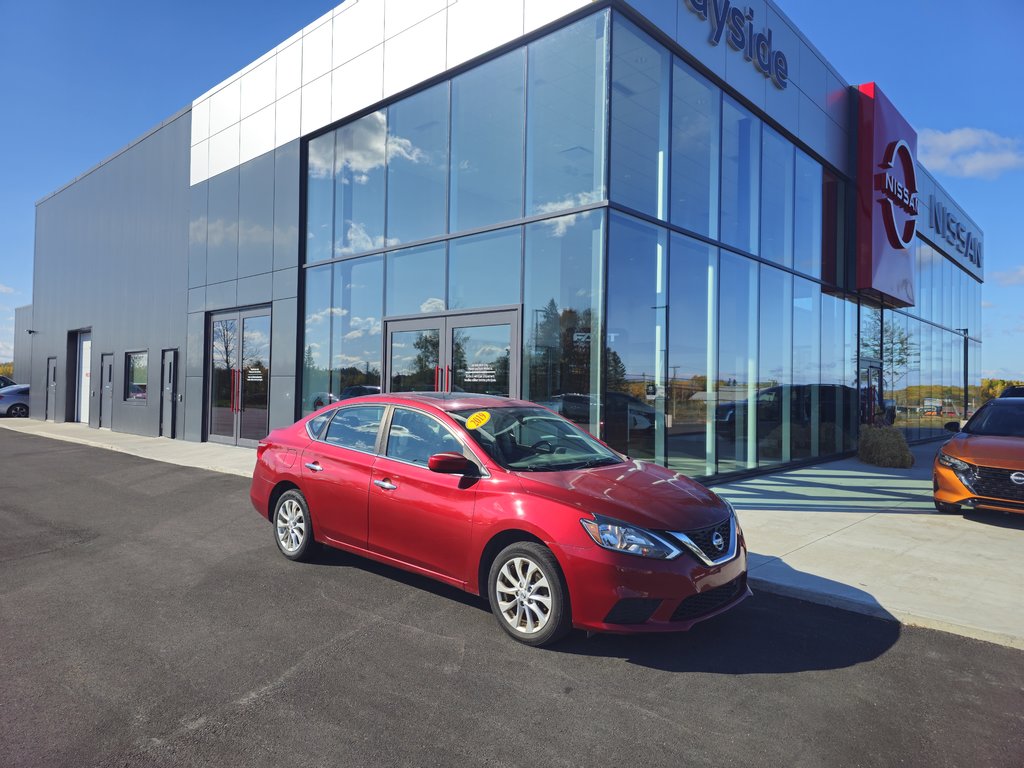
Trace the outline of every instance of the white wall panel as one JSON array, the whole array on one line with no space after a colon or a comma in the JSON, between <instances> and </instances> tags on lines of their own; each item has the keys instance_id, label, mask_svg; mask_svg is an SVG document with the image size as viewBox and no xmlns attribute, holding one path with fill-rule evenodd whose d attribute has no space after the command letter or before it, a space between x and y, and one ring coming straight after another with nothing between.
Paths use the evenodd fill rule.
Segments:
<instances>
[{"instance_id":1,"label":"white wall panel","mask_svg":"<svg viewBox=\"0 0 1024 768\"><path fill-rule=\"evenodd\" d=\"M363 108L379 101L383 98L383 70L384 48L382 44L335 69L332 74L332 105L330 122L338 121Z\"/></svg>"},{"instance_id":2,"label":"white wall panel","mask_svg":"<svg viewBox=\"0 0 1024 768\"><path fill-rule=\"evenodd\" d=\"M332 39L333 23L324 23L304 35L302 42L302 82L304 86L309 83L326 74L330 71L333 52Z\"/></svg>"},{"instance_id":3,"label":"white wall panel","mask_svg":"<svg viewBox=\"0 0 1024 768\"><path fill-rule=\"evenodd\" d=\"M237 124L240 118L240 82L236 80L229 83L211 96L210 101L210 133L211 137L233 124Z\"/></svg>"},{"instance_id":4,"label":"white wall panel","mask_svg":"<svg viewBox=\"0 0 1024 768\"><path fill-rule=\"evenodd\" d=\"M301 134L305 135L327 125L330 121L331 115L331 76L329 72L320 78L303 86L302 91L301 116Z\"/></svg>"},{"instance_id":5,"label":"white wall panel","mask_svg":"<svg viewBox=\"0 0 1024 768\"><path fill-rule=\"evenodd\" d=\"M301 134L301 91L296 90L277 101L275 120L276 124L275 135L275 147L279 147L288 142L297 139Z\"/></svg>"},{"instance_id":6,"label":"white wall panel","mask_svg":"<svg viewBox=\"0 0 1024 768\"><path fill-rule=\"evenodd\" d=\"M212 136L209 141L209 175L214 176L239 165L239 123L235 124Z\"/></svg>"},{"instance_id":7,"label":"white wall panel","mask_svg":"<svg viewBox=\"0 0 1024 768\"><path fill-rule=\"evenodd\" d=\"M302 43L300 39L276 54L277 68L276 97L280 99L298 89L301 85L302 57Z\"/></svg>"},{"instance_id":8,"label":"white wall panel","mask_svg":"<svg viewBox=\"0 0 1024 768\"><path fill-rule=\"evenodd\" d=\"M191 147L190 164L190 185L194 185L206 180L209 176L209 140L203 140Z\"/></svg>"},{"instance_id":9,"label":"white wall panel","mask_svg":"<svg viewBox=\"0 0 1024 768\"><path fill-rule=\"evenodd\" d=\"M349 0L338 8L333 21L333 66L336 68L345 63L380 45L384 40L384 0Z\"/></svg>"},{"instance_id":10,"label":"white wall panel","mask_svg":"<svg viewBox=\"0 0 1024 768\"><path fill-rule=\"evenodd\" d=\"M385 39L390 38L414 26L448 6L448 0L385 0L384 5L384 29Z\"/></svg>"},{"instance_id":11,"label":"white wall panel","mask_svg":"<svg viewBox=\"0 0 1024 768\"><path fill-rule=\"evenodd\" d=\"M392 95L444 71L446 55L446 11L441 11L398 35L387 40L384 45L384 97Z\"/></svg>"},{"instance_id":12,"label":"white wall panel","mask_svg":"<svg viewBox=\"0 0 1024 768\"><path fill-rule=\"evenodd\" d=\"M276 99L276 58L272 57L240 78L240 94L241 106L240 115L243 119L272 104Z\"/></svg>"},{"instance_id":13,"label":"white wall panel","mask_svg":"<svg viewBox=\"0 0 1024 768\"><path fill-rule=\"evenodd\" d=\"M458 0L448 7L446 68L454 67L522 35L523 29L523 7L521 2L506 2L496 3L491 0Z\"/></svg>"},{"instance_id":14,"label":"white wall panel","mask_svg":"<svg viewBox=\"0 0 1024 768\"><path fill-rule=\"evenodd\" d=\"M209 138L209 128L210 106L209 99L203 99L194 103L192 109L191 138L191 144L194 145Z\"/></svg>"},{"instance_id":15,"label":"white wall panel","mask_svg":"<svg viewBox=\"0 0 1024 768\"><path fill-rule=\"evenodd\" d=\"M275 145L276 112L275 107L272 103L271 105L243 119L240 124L239 163L243 163L274 149Z\"/></svg>"}]
</instances>

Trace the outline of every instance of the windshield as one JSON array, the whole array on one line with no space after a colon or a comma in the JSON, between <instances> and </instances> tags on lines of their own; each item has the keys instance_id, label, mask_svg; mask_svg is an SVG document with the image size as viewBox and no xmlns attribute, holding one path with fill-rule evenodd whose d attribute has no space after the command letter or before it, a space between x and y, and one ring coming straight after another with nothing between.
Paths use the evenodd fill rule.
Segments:
<instances>
[{"instance_id":1,"label":"windshield","mask_svg":"<svg viewBox=\"0 0 1024 768\"><path fill-rule=\"evenodd\" d=\"M978 411L965 426L962 431L967 434L983 436L995 436L1024 437L1024 400L1018 402L1002 401L991 401Z\"/></svg>"},{"instance_id":2,"label":"windshield","mask_svg":"<svg viewBox=\"0 0 1024 768\"><path fill-rule=\"evenodd\" d=\"M558 471L620 463L622 459L614 452L601 444L570 422L542 408L521 406L451 412L451 416L464 427L473 440L499 465L515 471Z\"/></svg>"}]
</instances>

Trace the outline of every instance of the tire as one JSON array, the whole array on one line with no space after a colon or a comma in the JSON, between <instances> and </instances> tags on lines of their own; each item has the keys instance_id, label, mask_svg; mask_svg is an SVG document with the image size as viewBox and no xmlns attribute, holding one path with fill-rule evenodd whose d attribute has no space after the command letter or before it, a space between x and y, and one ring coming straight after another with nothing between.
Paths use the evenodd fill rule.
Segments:
<instances>
[{"instance_id":1,"label":"tire","mask_svg":"<svg viewBox=\"0 0 1024 768\"><path fill-rule=\"evenodd\" d=\"M962 512L960 505L952 504L936 501L934 501L935 508L939 513L946 514L959 514Z\"/></svg>"},{"instance_id":2,"label":"tire","mask_svg":"<svg viewBox=\"0 0 1024 768\"><path fill-rule=\"evenodd\" d=\"M303 561L309 558L314 548L313 531L307 503L301 492L291 489L282 494L276 503L273 518L273 536L279 550L286 558L295 561Z\"/></svg>"},{"instance_id":3,"label":"tire","mask_svg":"<svg viewBox=\"0 0 1024 768\"><path fill-rule=\"evenodd\" d=\"M527 645L538 647L553 643L564 637L571 629L571 608L563 574L552 552L542 545L532 542L517 542L503 549L491 564L488 579L488 596L492 611L503 630L516 640Z\"/></svg>"},{"instance_id":4,"label":"tire","mask_svg":"<svg viewBox=\"0 0 1024 768\"><path fill-rule=\"evenodd\" d=\"M17 403L9 407L6 415L9 417L24 418L29 416L29 407L26 405L21 403Z\"/></svg>"}]
</instances>

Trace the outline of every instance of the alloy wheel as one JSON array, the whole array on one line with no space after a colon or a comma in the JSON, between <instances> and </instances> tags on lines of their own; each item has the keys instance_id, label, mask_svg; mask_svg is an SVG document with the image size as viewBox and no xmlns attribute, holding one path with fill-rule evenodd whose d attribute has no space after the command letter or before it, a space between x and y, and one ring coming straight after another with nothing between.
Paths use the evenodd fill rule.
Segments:
<instances>
[{"instance_id":1,"label":"alloy wheel","mask_svg":"<svg viewBox=\"0 0 1024 768\"><path fill-rule=\"evenodd\" d=\"M279 506L276 516L276 528L279 545L285 554L294 554L300 550L306 537L306 519L301 505L294 498L288 498Z\"/></svg>"},{"instance_id":2,"label":"alloy wheel","mask_svg":"<svg viewBox=\"0 0 1024 768\"><path fill-rule=\"evenodd\" d=\"M531 635L541 631L548 624L552 610L552 593L548 579L537 563L527 557L517 556L506 561L499 571L495 585L495 595L501 616L512 630L518 633Z\"/></svg>"}]
</instances>

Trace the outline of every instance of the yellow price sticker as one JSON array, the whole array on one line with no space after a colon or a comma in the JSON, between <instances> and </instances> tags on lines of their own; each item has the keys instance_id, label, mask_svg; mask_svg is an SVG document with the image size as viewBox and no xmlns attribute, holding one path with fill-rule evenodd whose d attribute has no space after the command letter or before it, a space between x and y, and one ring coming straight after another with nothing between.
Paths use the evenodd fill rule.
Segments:
<instances>
[{"instance_id":1,"label":"yellow price sticker","mask_svg":"<svg viewBox=\"0 0 1024 768\"><path fill-rule=\"evenodd\" d=\"M469 416L466 422L466 428L471 430L480 428L490 420L490 414L486 411L478 411Z\"/></svg>"}]
</instances>

